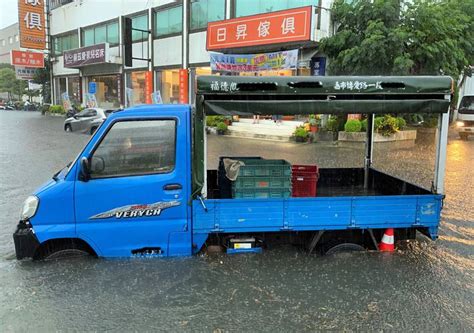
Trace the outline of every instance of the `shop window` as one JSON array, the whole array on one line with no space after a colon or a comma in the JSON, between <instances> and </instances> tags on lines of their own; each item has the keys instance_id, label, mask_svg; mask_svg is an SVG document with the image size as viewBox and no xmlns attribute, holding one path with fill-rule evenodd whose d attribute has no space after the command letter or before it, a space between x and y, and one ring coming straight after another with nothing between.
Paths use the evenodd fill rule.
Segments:
<instances>
[{"instance_id":1,"label":"shop window","mask_svg":"<svg viewBox=\"0 0 474 333\"><path fill-rule=\"evenodd\" d=\"M132 28L144 30L148 30L148 17L147 15L143 15L141 16L137 16L132 18ZM146 40L148 38L148 34L143 32L139 31L132 30L132 40L133 42Z\"/></svg>"},{"instance_id":2,"label":"shop window","mask_svg":"<svg viewBox=\"0 0 474 333\"><path fill-rule=\"evenodd\" d=\"M93 27L89 28L83 29L82 34L83 46L88 46L107 42L112 46L116 46L119 42L118 22L114 21L114 22Z\"/></svg>"},{"instance_id":3,"label":"shop window","mask_svg":"<svg viewBox=\"0 0 474 333\"><path fill-rule=\"evenodd\" d=\"M67 92L67 84L66 79L65 77L55 78L55 84L56 104L62 105L63 104L62 97L61 95L66 92Z\"/></svg>"},{"instance_id":4,"label":"shop window","mask_svg":"<svg viewBox=\"0 0 474 333\"><path fill-rule=\"evenodd\" d=\"M80 78L76 76L77 77L68 77L67 84L67 89L69 97L70 100L72 104L77 105L81 104L80 87Z\"/></svg>"},{"instance_id":5,"label":"shop window","mask_svg":"<svg viewBox=\"0 0 474 333\"><path fill-rule=\"evenodd\" d=\"M111 108L115 108L120 106L119 85L120 83L117 75L104 75L102 76L94 76L89 79L89 82L92 81L96 82L96 99L99 106L106 109Z\"/></svg>"},{"instance_id":6,"label":"shop window","mask_svg":"<svg viewBox=\"0 0 474 333\"><path fill-rule=\"evenodd\" d=\"M182 5L175 7L166 9L155 12L155 36L159 37L182 32Z\"/></svg>"},{"instance_id":7,"label":"shop window","mask_svg":"<svg viewBox=\"0 0 474 333\"><path fill-rule=\"evenodd\" d=\"M235 0L235 16L237 17L253 15L263 13L265 13L294 8L313 5L318 7L320 0Z\"/></svg>"},{"instance_id":8,"label":"shop window","mask_svg":"<svg viewBox=\"0 0 474 333\"><path fill-rule=\"evenodd\" d=\"M132 106L146 103L147 96L146 95L146 71L138 71L134 72L126 73L127 90L126 94L127 100L127 106Z\"/></svg>"},{"instance_id":9,"label":"shop window","mask_svg":"<svg viewBox=\"0 0 474 333\"><path fill-rule=\"evenodd\" d=\"M165 70L157 72L157 86L160 91L163 102L164 103L176 104L179 103L179 72L178 68L173 70Z\"/></svg>"},{"instance_id":10,"label":"shop window","mask_svg":"<svg viewBox=\"0 0 474 333\"><path fill-rule=\"evenodd\" d=\"M225 17L225 0L197 0L191 3L191 24L190 26L191 30L196 29L206 28L208 22L223 20Z\"/></svg>"}]
</instances>

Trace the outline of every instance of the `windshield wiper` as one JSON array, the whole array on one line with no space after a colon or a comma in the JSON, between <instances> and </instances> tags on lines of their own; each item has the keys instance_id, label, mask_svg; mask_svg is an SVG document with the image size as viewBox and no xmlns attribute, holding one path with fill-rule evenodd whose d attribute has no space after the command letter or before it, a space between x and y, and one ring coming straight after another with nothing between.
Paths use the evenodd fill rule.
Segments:
<instances>
[{"instance_id":1,"label":"windshield wiper","mask_svg":"<svg viewBox=\"0 0 474 333\"><path fill-rule=\"evenodd\" d=\"M73 162L69 162L66 166L61 169L52 176L52 179L56 181L59 179L58 176L63 170L70 167L72 163Z\"/></svg>"}]
</instances>

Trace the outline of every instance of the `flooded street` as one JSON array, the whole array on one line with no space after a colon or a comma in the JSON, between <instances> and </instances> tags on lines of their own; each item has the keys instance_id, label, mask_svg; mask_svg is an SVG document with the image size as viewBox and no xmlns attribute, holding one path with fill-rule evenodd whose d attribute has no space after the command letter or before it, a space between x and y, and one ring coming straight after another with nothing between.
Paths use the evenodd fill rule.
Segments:
<instances>
[{"instance_id":1,"label":"flooded street","mask_svg":"<svg viewBox=\"0 0 474 333\"><path fill-rule=\"evenodd\" d=\"M450 136L446 178L446 198L438 241L432 242L423 237L394 254L370 253L341 254L336 256L310 256L292 247L285 247L265 252L261 255L203 256L174 259L79 259L55 262L16 261L12 236L23 200L34 190L75 157L90 136L63 132L63 118L43 116L36 112L0 111L0 331L38 331L101 330L246 331L375 330L474 331L474 144L474 140L460 141L454 133ZM258 150L255 141L239 139ZM209 151L219 153L211 145Z\"/></svg>"}]
</instances>

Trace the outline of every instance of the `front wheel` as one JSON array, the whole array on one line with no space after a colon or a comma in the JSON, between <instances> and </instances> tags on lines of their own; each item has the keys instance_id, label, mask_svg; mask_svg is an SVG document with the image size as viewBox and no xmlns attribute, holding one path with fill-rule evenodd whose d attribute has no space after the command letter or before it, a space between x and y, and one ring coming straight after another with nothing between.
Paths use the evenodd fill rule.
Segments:
<instances>
[{"instance_id":1,"label":"front wheel","mask_svg":"<svg viewBox=\"0 0 474 333\"><path fill-rule=\"evenodd\" d=\"M97 129L97 127L92 127L90 131L90 135L93 135Z\"/></svg>"},{"instance_id":2,"label":"front wheel","mask_svg":"<svg viewBox=\"0 0 474 333\"><path fill-rule=\"evenodd\" d=\"M78 258L90 256L90 254L86 251L79 249L74 249L70 248L72 249L63 249L55 251L51 253L49 253L44 256L43 255L43 260L55 260L73 258Z\"/></svg>"},{"instance_id":3,"label":"front wheel","mask_svg":"<svg viewBox=\"0 0 474 333\"><path fill-rule=\"evenodd\" d=\"M65 128L64 128L66 132L72 132L72 129L70 124L65 125Z\"/></svg>"}]
</instances>

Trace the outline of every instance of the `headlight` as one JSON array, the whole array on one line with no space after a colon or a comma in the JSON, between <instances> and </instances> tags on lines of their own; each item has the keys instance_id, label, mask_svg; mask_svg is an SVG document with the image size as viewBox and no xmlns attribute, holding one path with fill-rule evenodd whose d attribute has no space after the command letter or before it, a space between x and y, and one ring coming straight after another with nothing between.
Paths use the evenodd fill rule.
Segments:
<instances>
[{"instance_id":1,"label":"headlight","mask_svg":"<svg viewBox=\"0 0 474 333\"><path fill-rule=\"evenodd\" d=\"M39 203L39 199L35 196L29 196L25 201L22 208L20 216L20 220L23 221L29 219L34 216L37 210Z\"/></svg>"},{"instance_id":2,"label":"headlight","mask_svg":"<svg viewBox=\"0 0 474 333\"><path fill-rule=\"evenodd\" d=\"M460 121L457 121L456 125L458 126L456 127L464 127L465 126L464 122Z\"/></svg>"}]
</instances>

